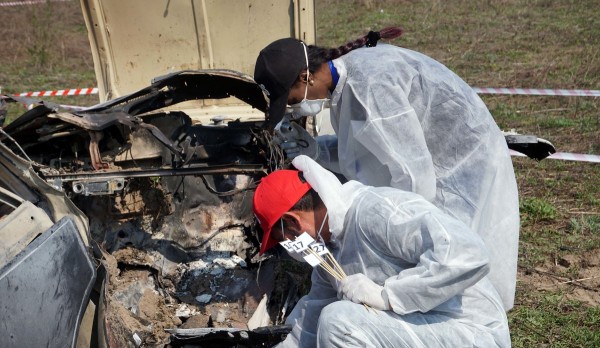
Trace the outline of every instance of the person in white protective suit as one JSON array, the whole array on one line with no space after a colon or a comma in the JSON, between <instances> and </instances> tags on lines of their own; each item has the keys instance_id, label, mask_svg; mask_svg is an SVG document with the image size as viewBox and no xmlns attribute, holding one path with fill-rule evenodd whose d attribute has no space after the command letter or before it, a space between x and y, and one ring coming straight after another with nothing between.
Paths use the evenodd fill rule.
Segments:
<instances>
[{"instance_id":1,"label":"person in white protective suit","mask_svg":"<svg viewBox=\"0 0 600 348\"><path fill-rule=\"evenodd\" d=\"M296 305L286 321L293 329L280 347L511 347L507 318L499 295L488 279L488 253L480 237L459 220L443 212L418 194L393 188L367 186L353 180L343 184L331 173L306 156L300 155L293 160L293 165L300 170L278 170L263 178L256 189L253 208L263 230L261 253L285 239L291 240L305 232L315 239L323 241L348 276L339 282L320 267L313 268L311 289Z\"/></svg>"},{"instance_id":2,"label":"person in white protective suit","mask_svg":"<svg viewBox=\"0 0 600 348\"><path fill-rule=\"evenodd\" d=\"M519 224L518 195L515 177L506 141L485 105L472 88L442 64L420 53L396 46L376 43L379 38L392 38L401 35L401 29L392 27L368 35L336 49L326 49L309 45L292 38L280 39L263 48L257 59L254 78L268 90L270 99L269 120L273 125L283 118L286 112L301 116L314 115L329 103L331 122L336 134L317 137L318 146L303 147L306 141L288 141L282 145L290 159L299 154L308 155L330 170L370 186L389 186L417 193L446 213L458 219L481 236L490 254L490 280L501 296L506 311L513 307L516 282Z\"/></svg>"}]
</instances>

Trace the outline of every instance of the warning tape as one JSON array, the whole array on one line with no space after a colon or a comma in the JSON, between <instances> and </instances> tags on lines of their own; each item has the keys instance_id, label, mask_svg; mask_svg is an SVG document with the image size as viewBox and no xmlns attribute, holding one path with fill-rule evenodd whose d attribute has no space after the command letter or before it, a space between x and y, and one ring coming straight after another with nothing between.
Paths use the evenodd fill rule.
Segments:
<instances>
[{"instance_id":1,"label":"warning tape","mask_svg":"<svg viewBox=\"0 0 600 348\"><path fill-rule=\"evenodd\" d=\"M24 97L38 97L61 96L68 96L89 95L98 94L98 88L81 88L79 89L70 89L60 90L46 91L26 92L18 94L15 94L15 96Z\"/></svg>"},{"instance_id":2,"label":"warning tape","mask_svg":"<svg viewBox=\"0 0 600 348\"><path fill-rule=\"evenodd\" d=\"M596 163L600 163L600 155L584 154L573 153L561 152L557 152L545 158L548 159L552 159L572 161L589 162ZM527 157L526 155L519 152L513 150L509 150L511 155L512 156L523 157Z\"/></svg>"},{"instance_id":3,"label":"warning tape","mask_svg":"<svg viewBox=\"0 0 600 348\"><path fill-rule=\"evenodd\" d=\"M578 90L556 89L533 89L511 88L483 88L473 87L474 91L479 94L494 94L517 95L532 95L555 96L579 96L596 97L600 97L600 90Z\"/></svg>"},{"instance_id":4,"label":"warning tape","mask_svg":"<svg viewBox=\"0 0 600 348\"><path fill-rule=\"evenodd\" d=\"M0 2L0 7L18 6L23 5L29 5L42 4L50 2L61 2L72 1L70 0L29 0L27 1L20 1L4 2Z\"/></svg>"},{"instance_id":5,"label":"warning tape","mask_svg":"<svg viewBox=\"0 0 600 348\"><path fill-rule=\"evenodd\" d=\"M516 95L531 95L554 96L572 96L595 97L600 97L600 90L578 90L556 89L531 89L509 88L483 88L473 87L474 91L479 94L493 94ZM48 91L26 92L15 95L23 97L38 97L61 96L86 95L98 94L98 88L82 88L80 89L72 89Z\"/></svg>"}]
</instances>

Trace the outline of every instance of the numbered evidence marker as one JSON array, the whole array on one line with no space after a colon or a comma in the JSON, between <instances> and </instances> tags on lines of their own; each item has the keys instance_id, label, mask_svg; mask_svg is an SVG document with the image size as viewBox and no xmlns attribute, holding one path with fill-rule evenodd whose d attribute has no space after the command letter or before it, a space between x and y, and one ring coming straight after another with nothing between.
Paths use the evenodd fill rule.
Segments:
<instances>
[{"instance_id":1,"label":"numbered evidence marker","mask_svg":"<svg viewBox=\"0 0 600 348\"><path fill-rule=\"evenodd\" d=\"M280 243L288 252L297 253L301 255L307 263L314 267L318 266L323 260L322 255L329 253L328 249L326 248L325 244L321 243L317 243L308 233L304 232L293 241L287 240L280 242ZM311 251L308 250L310 247Z\"/></svg>"},{"instance_id":2,"label":"numbered evidence marker","mask_svg":"<svg viewBox=\"0 0 600 348\"><path fill-rule=\"evenodd\" d=\"M305 261L313 267L319 266L338 281L343 279L347 276L344 271L338 263L329 252L324 243L318 243L305 232L293 241L287 240L279 243L291 254L296 253L302 256Z\"/></svg>"}]
</instances>

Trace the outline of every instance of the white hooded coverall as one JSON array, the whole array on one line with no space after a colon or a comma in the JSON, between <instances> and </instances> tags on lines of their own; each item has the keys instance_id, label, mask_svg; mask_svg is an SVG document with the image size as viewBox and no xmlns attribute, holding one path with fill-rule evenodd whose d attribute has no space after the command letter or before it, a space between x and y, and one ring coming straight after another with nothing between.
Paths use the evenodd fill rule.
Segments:
<instances>
[{"instance_id":1,"label":"white hooded coverall","mask_svg":"<svg viewBox=\"0 0 600 348\"><path fill-rule=\"evenodd\" d=\"M298 156L293 164L303 172L306 179L323 200L336 232L332 253L347 275L362 273L381 286L393 311L377 311L346 300L338 301L336 280L318 267L313 270L311 291L300 300L288 318L287 323L293 325L292 331L279 347L511 347L506 314L498 294L485 275L488 271L487 251L480 237L458 220L440 210L417 194L387 187L370 187L354 181L341 185L337 179L306 156ZM339 226L339 217L343 217L343 225Z\"/></svg>"},{"instance_id":2,"label":"white hooded coverall","mask_svg":"<svg viewBox=\"0 0 600 348\"><path fill-rule=\"evenodd\" d=\"M513 307L516 279L519 226L518 193L512 164L505 140L484 103L466 83L442 64L420 53L391 45L380 44L376 46L357 49L333 61L339 75L339 80L331 97L331 122L337 136L318 136L320 164L353 180L372 186L389 186L417 193L431 202L446 213L460 220L481 236L489 251L490 263L489 279L501 295L505 311Z\"/></svg>"}]
</instances>

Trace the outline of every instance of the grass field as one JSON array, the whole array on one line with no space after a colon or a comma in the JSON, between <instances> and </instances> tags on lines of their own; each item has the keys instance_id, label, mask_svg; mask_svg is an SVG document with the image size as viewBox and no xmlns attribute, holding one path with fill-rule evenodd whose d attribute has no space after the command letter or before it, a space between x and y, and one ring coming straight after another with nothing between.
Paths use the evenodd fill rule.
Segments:
<instances>
[{"instance_id":1,"label":"grass field","mask_svg":"<svg viewBox=\"0 0 600 348\"><path fill-rule=\"evenodd\" d=\"M444 63L470 84L477 87L559 88L568 89L600 89L600 13L597 0L503 0L499 1L437 0L427 1L405 0L317 0L317 42L324 46L337 46L375 29L400 24L405 30L404 36L392 43L422 52ZM518 288L515 308L509 314L514 347L600 347L600 164L551 160L535 161L523 158L513 158L519 187L522 224L520 242ZM4 94L24 91L95 86L92 58L78 1L0 8L0 85ZM495 96L483 95L484 99L502 130L514 129L522 134L533 134L551 141L559 152L600 154L600 99L586 97ZM51 100L60 103L88 105L98 102L94 96ZM10 111L13 116L22 111L13 106Z\"/></svg>"}]
</instances>

